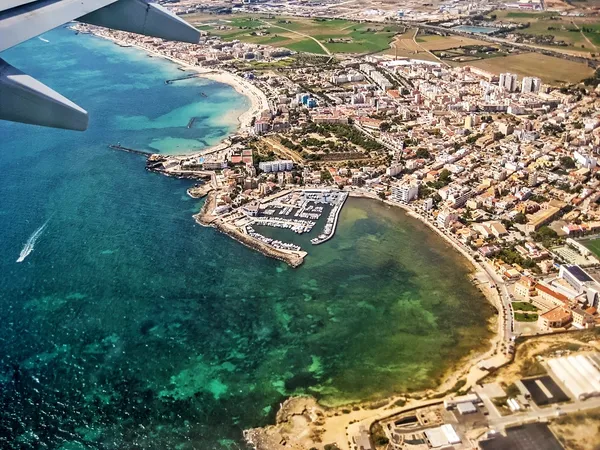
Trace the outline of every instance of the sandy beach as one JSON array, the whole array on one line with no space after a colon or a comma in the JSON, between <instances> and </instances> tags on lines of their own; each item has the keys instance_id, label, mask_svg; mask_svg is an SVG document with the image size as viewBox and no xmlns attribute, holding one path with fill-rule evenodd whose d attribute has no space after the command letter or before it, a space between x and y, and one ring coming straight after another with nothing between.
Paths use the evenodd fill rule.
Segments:
<instances>
[{"instance_id":1,"label":"sandy beach","mask_svg":"<svg viewBox=\"0 0 600 450\"><path fill-rule=\"evenodd\" d=\"M237 75L227 71L196 66L161 53L153 49L136 44L117 39L110 35L106 34L100 30L93 30L91 34L111 41L118 45L135 47L152 55L166 59L179 65L182 69L196 72L200 74L202 78L229 85L234 88L237 92L247 97L250 101L250 108L238 117L239 125L239 131L249 133L253 132L253 120L259 117L262 113L270 110L268 99L264 93L257 87L247 80Z\"/></svg>"}]
</instances>

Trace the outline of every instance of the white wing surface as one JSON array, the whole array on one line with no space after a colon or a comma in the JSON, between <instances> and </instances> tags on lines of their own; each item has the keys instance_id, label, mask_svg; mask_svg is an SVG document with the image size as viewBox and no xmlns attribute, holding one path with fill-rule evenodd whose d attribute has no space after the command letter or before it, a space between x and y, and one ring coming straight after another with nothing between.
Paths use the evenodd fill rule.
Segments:
<instances>
[{"instance_id":1,"label":"white wing surface","mask_svg":"<svg viewBox=\"0 0 600 450\"><path fill-rule=\"evenodd\" d=\"M143 0L0 0L0 52L66 23L74 20L95 25L171 40L193 43L197 43L199 39L199 32L189 24L159 5ZM88 115L86 111L51 89L0 59L0 119L74 130L86 130L88 123Z\"/></svg>"}]
</instances>

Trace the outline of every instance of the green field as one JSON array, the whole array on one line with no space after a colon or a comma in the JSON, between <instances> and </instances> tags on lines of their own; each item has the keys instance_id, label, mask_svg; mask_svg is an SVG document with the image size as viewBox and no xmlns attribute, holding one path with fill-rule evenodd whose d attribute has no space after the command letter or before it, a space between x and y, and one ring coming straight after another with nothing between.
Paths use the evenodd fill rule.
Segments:
<instances>
[{"instance_id":1,"label":"green field","mask_svg":"<svg viewBox=\"0 0 600 450\"><path fill-rule=\"evenodd\" d=\"M594 70L582 63L562 59L555 57L543 55L539 53L522 53L518 54L512 54L502 58L490 58L468 63L469 64L497 74L508 71L523 76L535 76L539 77L546 83L553 85L559 85L565 83L577 83L590 76L594 73Z\"/></svg>"},{"instance_id":2,"label":"green field","mask_svg":"<svg viewBox=\"0 0 600 450\"><path fill-rule=\"evenodd\" d=\"M522 313L514 313L514 317L515 321L522 322L534 322L538 320L538 315L536 314Z\"/></svg>"},{"instance_id":3,"label":"green field","mask_svg":"<svg viewBox=\"0 0 600 450\"><path fill-rule=\"evenodd\" d=\"M551 48L590 53L596 53L600 52L600 23L597 17L593 19L581 17L564 17L554 12L526 12L504 11L495 11L494 13L498 20L504 20L519 23L529 23L529 27L514 31L518 34L525 34L541 36L546 35L552 35L556 43L563 40L567 46L550 45Z\"/></svg>"},{"instance_id":4,"label":"green field","mask_svg":"<svg viewBox=\"0 0 600 450\"><path fill-rule=\"evenodd\" d=\"M527 302L512 302L512 307L514 311L526 311L533 312L538 311L538 308L532 304Z\"/></svg>"},{"instance_id":5,"label":"green field","mask_svg":"<svg viewBox=\"0 0 600 450\"><path fill-rule=\"evenodd\" d=\"M595 255L599 257L600 257L600 239L593 239L591 240L581 241L580 243L584 245L587 248Z\"/></svg>"},{"instance_id":6,"label":"green field","mask_svg":"<svg viewBox=\"0 0 600 450\"><path fill-rule=\"evenodd\" d=\"M314 41L310 39L305 39L300 41L291 43L284 46L293 51L320 54L325 54L325 51Z\"/></svg>"},{"instance_id":7,"label":"green field","mask_svg":"<svg viewBox=\"0 0 600 450\"><path fill-rule=\"evenodd\" d=\"M190 15L184 18L197 28L210 34L221 36L225 41L238 40L250 43L283 47L296 51L319 54L327 53L311 37L319 41L332 53L368 53L388 50L391 42L397 34L404 30L401 26L389 25L367 24L341 19L323 19L272 17L253 15L221 16Z\"/></svg>"}]
</instances>

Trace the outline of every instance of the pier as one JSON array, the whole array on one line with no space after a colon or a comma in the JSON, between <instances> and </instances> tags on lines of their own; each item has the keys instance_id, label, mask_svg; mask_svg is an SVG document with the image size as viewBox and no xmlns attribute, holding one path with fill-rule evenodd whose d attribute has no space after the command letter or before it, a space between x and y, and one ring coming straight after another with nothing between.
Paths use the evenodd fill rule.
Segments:
<instances>
[{"instance_id":1,"label":"pier","mask_svg":"<svg viewBox=\"0 0 600 450\"><path fill-rule=\"evenodd\" d=\"M171 84L177 81L183 81L189 79L196 78L201 76L201 74L197 73L192 73L194 74L190 74L180 77L172 79L166 80L165 79L165 84Z\"/></svg>"},{"instance_id":2,"label":"pier","mask_svg":"<svg viewBox=\"0 0 600 450\"><path fill-rule=\"evenodd\" d=\"M124 147L119 144L115 144L117 145L109 145L109 149L110 148L114 150L122 151L135 154L140 155L147 157L153 154L152 153L152 152L142 150L138 150L125 147Z\"/></svg>"},{"instance_id":3,"label":"pier","mask_svg":"<svg viewBox=\"0 0 600 450\"><path fill-rule=\"evenodd\" d=\"M348 193L344 192L337 195L339 195L334 201L334 205L327 219L327 222L324 228L324 232L316 238L311 239L311 243L314 245L318 245L327 241L333 237L335 233L340 213L345 202L348 197Z\"/></svg>"}]
</instances>

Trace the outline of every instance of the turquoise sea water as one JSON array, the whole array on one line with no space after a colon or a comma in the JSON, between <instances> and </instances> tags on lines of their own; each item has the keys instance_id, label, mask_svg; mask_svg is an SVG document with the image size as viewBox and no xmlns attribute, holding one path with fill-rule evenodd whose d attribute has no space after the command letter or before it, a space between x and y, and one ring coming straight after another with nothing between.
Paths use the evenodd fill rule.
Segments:
<instances>
[{"instance_id":1,"label":"turquoise sea water","mask_svg":"<svg viewBox=\"0 0 600 450\"><path fill-rule=\"evenodd\" d=\"M35 40L2 54L4 59L50 85L90 111L92 124L85 134L0 122L0 371L0 449L242 449L241 430L271 422L281 400L294 393L311 393L329 405L380 396L396 391L433 386L446 368L489 337L485 325L491 310L466 278L467 269L455 252L416 221L397 211L368 200L348 200L335 239L311 249L305 265L295 270L248 249L213 230L197 226L190 216L202 205L184 194L190 183L146 172L142 158L106 148L115 141L132 148L178 151L213 144L236 127L220 114L245 106L246 101L229 87L197 79L165 86L164 80L182 74L173 64L94 38L60 30L45 35L49 43ZM45 224L24 262L16 263L27 241ZM199 117L196 128L186 129L190 116Z\"/></svg>"}]
</instances>

